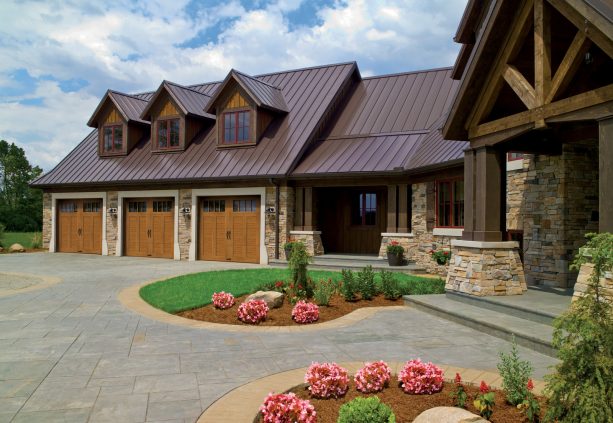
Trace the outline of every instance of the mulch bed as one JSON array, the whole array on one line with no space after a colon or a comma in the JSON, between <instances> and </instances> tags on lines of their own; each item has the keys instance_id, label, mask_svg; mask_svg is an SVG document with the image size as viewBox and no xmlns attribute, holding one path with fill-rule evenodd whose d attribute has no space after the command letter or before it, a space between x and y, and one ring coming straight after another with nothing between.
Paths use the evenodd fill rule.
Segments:
<instances>
[{"instance_id":1,"label":"mulch bed","mask_svg":"<svg viewBox=\"0 0 613 423\"><path fill-rule=\"evenodd\" d=\"M403 304L402 298L394 301L385 299L382 295L375 297L371 300L361 300L353 302L346 302L341 295L332 295L329 306L319 306L319 320L313 324L320 323L336 319L357 309L365 307L397 306ZM237 315L238 306L245 301L248 295L237 297L235 305L231 309L221 310L217 309L211 304L195 309L177 313L179 316L191 319L223 324L250 325L238 320ZM293 306L286 298L281 308L271 309L268 313L266 320L260 323L259 326L304 326L293 321L291 315Z\"/></svg>"},{"instance_id":2,"label":"mulch bed","mask_svg":"<svg viewBox=\"0 0 613 423\"><path fill-rule=\"evenodd\" d=\"M378 396L381 401L392 408L395 414L397 423L406 423L411 422L424 411L434 407L443 406L454 406L450 395L454 390L454 383L445 382L442 392L430 395L412 395L404 393L397 383L394 374L389 387L376 394L363 394L356 390L355 383L351 379L349 391L343 398L335 399L311 399L307 387L303 385L292 389L288 392L293 392L302 399L308 399L315 408L318 423L336 423L340 407L344 404L359 396L365 397L372 396ZM517 423L527 421L525 417L516 407L506 403L504 393L500 391L495 391L495 403L490 421L494 423ZM479 388L464 384L465 388L468 394L467 410L478 416L478 412L472 403L479 393ZM545 398L539 397L543 416L545 409ZM264 422L260 415L259 422Z\"/></svg>"}]
</instances>

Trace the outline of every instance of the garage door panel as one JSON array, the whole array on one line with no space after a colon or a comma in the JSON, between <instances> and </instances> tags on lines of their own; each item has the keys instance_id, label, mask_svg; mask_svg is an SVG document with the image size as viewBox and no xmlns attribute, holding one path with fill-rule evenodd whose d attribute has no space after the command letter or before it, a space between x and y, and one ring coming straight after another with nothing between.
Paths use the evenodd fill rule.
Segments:
<instances>
[{"instance_id":1,"label":"garage door panel","mask_svg":"<svg viewBox=\"0 0 613 423\"><path fill-rule=\"evenodd\" d=\"M126 256L147 256L163 258L172 258L174 254L174 207L172 199L137 199L127 200L126 227Z\"/></svg>"},{"instance_id":2,"label":"garage door panel","mask_svg":"<svg viewBox=\"0 0 613 423\"><path fill-rule=\"evenodd\" d=\"M58 237L57 244L59 252L70 252L93 253L100 254L102 249L102 201L98 199L77 199L73 200L61 200L58 204Z\"/></svg>"}]
</instances>

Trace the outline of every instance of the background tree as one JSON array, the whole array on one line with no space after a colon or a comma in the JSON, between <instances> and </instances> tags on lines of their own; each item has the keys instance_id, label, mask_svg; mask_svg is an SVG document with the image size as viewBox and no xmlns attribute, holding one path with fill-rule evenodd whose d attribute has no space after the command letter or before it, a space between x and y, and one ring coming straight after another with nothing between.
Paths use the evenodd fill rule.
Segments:
<instances>
[{"instance_id":1,"label":"background tree","mask_svg":"<svg viewBox=\"0 0 613 423\"><path fill-rule=\"evenodd\" d=\"M5 226L7 231L25 232L30 231L39 231L42 227L42 191L38 189L29 188L29 183L42 174L41 167L31 165L27 159L24 150L13 143L9 143L4 140L0 140L0 222Z\"/></svg>"}]
</instances>

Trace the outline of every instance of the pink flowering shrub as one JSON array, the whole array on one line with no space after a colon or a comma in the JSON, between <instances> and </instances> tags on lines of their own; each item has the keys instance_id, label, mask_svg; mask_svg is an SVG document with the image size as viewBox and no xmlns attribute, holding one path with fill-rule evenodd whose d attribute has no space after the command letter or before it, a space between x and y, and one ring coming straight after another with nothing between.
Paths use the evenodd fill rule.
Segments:
<instances>
[{"instance_id":1,"label":"pink flowering shrub","mask_svg":"<svg viewBox=\"0 0 613 423\"><path fill-rule=\"evenodd\" d=\"M411 394L431 394L441 391L443 386L443 370L431 363L424 363L417 359L407 362L399 374L398 379L404 391Z\"/></svg>"},{"instance_id":2,"label":"pink flowering shrub","mask_svg":"<svg viewBox=\"0 0 613 423\"><path fill-rule=\"evenodd\" d=\"M347 392L349 383L347 370L339 366L335 363L313 363L308 369L305 375L305 383L310 384L309 389L311 396L318 398L328 398L332 397L337 398L342 396Z\"/></svg>"},{"instance_id":3,"label":"pink flowering shrub","mask_svg":"<svg viewBox=\"0 0 613 423\"><path fill-rule=\"evenodd\" d=\"M303 300L296 303L292 310L292 317L295 322L303 324L310 323L317 321L319 317L319 310L317 305L313 303L308 303Z\"/></svg>"},{"instance_id":4,"label":"pink flowering shrub","mask_svg":"<svg viewBox=\"0 0 613 423\"><path fill-rule=\"evenodd\" d=\"M235 302L234 296L230 293L226 293L222 291L223 292L217 292L212 295L212 300L215 308L222 309L227 309L233 306Z\"/></svg>"},{"instance_id":5,"label":"pink flowering shrub","mask_svg":"<svg viewBox=\"0 0 613 423\"><path fill-rule=\"evenodd\" d=\"M294 393L284 394L274 394L270 393L266 398L264 402L260 407L261 412L265 423L316 423L316 413L314 408L308 400L300 400Z\"/></svg>"},{"instance_id":6,"label":"pink flowering shrub","mask_svg":"<svg viewBox=\"0 0 613 423\"><path fill-rule=\"evenodd\" d=\"M381 391L384 387L388 385L391 377L391 368L383 361L376 361L378 362L366 363L364 367L357 372L354 378L358 390L364 393L372 393Z\"/></svg>"},{"instance_id":7,"label":"pink flowering shrub","mask_svg":"<svg viewBox=\"0 0 613 423\"><path fill-rule=\"evenodd\" d=\"M269 309L265 301L261 300L251 300L241 304L238 309L237 315L240 320L246 323L256 324L266 319L267 314Z\"/></svg>"}]
</instances>

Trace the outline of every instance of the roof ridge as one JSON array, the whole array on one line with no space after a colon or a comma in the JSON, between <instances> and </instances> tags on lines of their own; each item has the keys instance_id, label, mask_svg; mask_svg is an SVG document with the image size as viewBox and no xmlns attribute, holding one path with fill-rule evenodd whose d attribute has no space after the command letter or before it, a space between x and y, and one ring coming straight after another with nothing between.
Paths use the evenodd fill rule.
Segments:
<instances>
[{"instance_id":1,"label":"roof ridge","mask_svg":"<svg viewBox=\"0 0 613 423\"><path fill-rule=\"evenodd\" d=\"M342 62L323 65L318 65L309 67L305 67L294 69L272 72L256 75L253 76L256 78L267 76L275 75L283 73L290 73L308 70L320 69L322 68L339 66L348 65L357 65L357 61L349 61L347 62Z\"/></svg>"},{"instance_id":2,"label":"roof ridge","mask_svg":"<svg viewBox=\"0 0 613 423\"><path fill-rule=\"evenodd\" d=\"M212 97L208 95L200 92L190 87L179 84L168 80L164 80L163 82L172 85L176 86L182 89L188 90L207 97L211 98Z\"/></svg>"},{"instance_id":3,"label":"roof ridge","mask_svg":"<svg viewBox=\"0 0 613 423\"><path fill-rule=\"evenodd\" d=\"M262 81L252 76L238 70L234 69L232 69L231 72L234 72L240 75L248 78L259 83L266 85L277 90L282 91L281 89L271 84L264 81Z\"/></svg>"},{"instance_id":4,"label":"roof ridge","mask_svg":"<svg viewBox=\"0 0 613 423\"><path fill-rule=\"evenodd\" d=\"M121 92L120 92L116 90L108 89L108 92L114 94L116 94L124 96L133 98L140 101L146 102L148 101L138 97L137 97L134 95Z\"/></svg>"},{"instance_id":5,"label":"roof ridge","mask_svg":"<svg viewBox=\"0 0 613 423\"><path fill-rule=\"evenodd\" d=\"M446 67L432 68L428 69L408 71L388 74L379 75L375 75L367 77L364 77L361 79L366 80L384 78L391 77L407 75L413 74L424 73L435 72L448 71L453 69L452 65Z\"/></svg>"}]
</instances>

